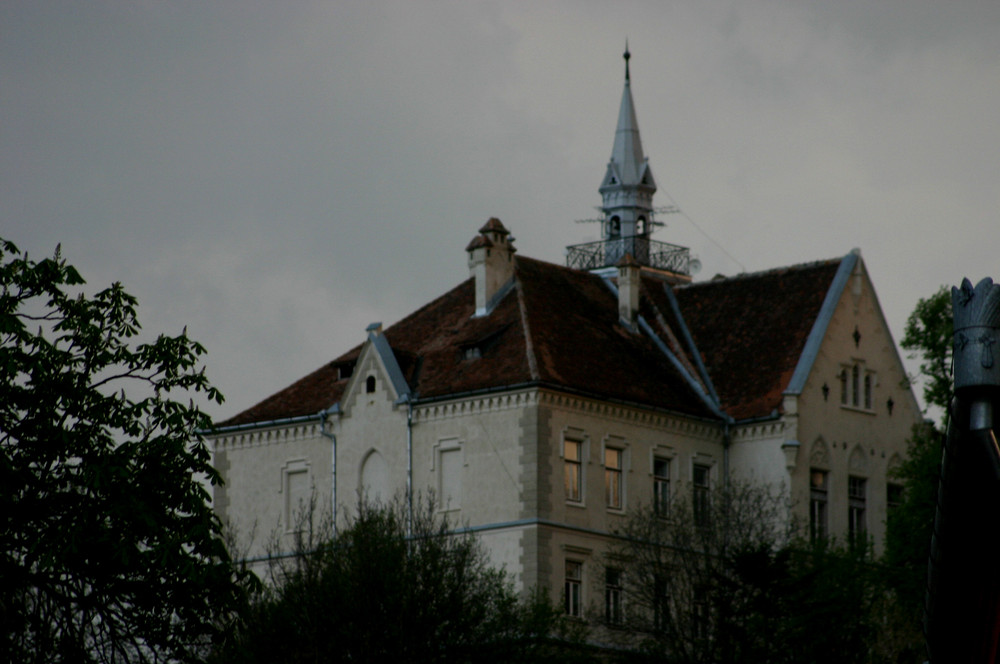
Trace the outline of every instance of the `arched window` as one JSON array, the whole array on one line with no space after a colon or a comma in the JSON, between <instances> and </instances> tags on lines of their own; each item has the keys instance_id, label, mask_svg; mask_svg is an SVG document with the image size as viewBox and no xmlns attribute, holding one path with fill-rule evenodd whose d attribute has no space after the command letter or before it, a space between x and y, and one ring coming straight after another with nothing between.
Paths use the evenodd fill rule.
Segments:
<instances>
[{"instance_id":1,"label":"arched window","mask_svg":"<svg viewBox=\"0 0 1000 664\"><path fill-rule=\"evenodd\" d=\"M376 380L374 376L369 376L366 380L366 393L374 393L376 386Z\"/></svg>"},{"instance_id":2,"label":"arched window","mask_svg":"<svg viewBox=\"0 0 1000 664\"><path fill-rule=\"evenodd\" d=\"M644 235L646 231L646 219L643 215L637 218L636 229L636 235Z\"/></svg>"},{"instance_id":3,"label":"arched window","mask_svg":"<svg viewBox=\"0 0 1000 664\"><path fill-rule=\"evenodd\" d=\"M620 219L617 215L610 218L608 225L608 232L609 236L614 237L620 236L621 224Z\"/></svg>"}]
</instances>

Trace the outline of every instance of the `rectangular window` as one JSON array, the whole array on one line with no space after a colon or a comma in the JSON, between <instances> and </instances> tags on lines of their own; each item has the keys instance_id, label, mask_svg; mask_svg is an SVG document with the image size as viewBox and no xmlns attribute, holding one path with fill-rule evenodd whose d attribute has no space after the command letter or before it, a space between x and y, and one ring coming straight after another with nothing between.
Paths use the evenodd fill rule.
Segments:
<instances>
[{"instance_id":1,"label":"rectangular window","mask_svg":"<svg viewBox=\"0 0 1000 664\"><path fill-rule=\"evenodd\" d=\"M695 525L699 527L706 527L710 525L710 467L706 465L696 464L693 467L693 489L692 493L693 503L693 513Z\"/></svg>"},{"instance_id":2,"label":"rectangular window","mask_svg":"<svg viewBox=\"0 0 1000 664\"><path fill-rule=\"evenodd\" d=\"M613 625L621 625L623 622L623 598L622 575L622 571L614 568L606 568L606 575L605 600L605 618L607 623Z\"/></svg>"},{"instance_id":3,"label":"rectangular window","mask_svg":"<svg viewBox=\"0 0 1000 664\"><path fill-rule=\"evenodd\" d=\"M663 458L655 458L653 464L654 488L654 508L658 516L666 516L670 497L670 481L669 477L670 465L670 460Z\"/></svg>"},{"instance_id":4,"label":"rectangular window","mask_svg":"<svg viewBox=\"0 0 1000 664\"><path fill-rule=\"evenodd\" d=\"M839 376L840 383L841 405L848 405L848 378L847 369L843 368Z\"/></svg>"},{"instance_id":5,"label":"rectangular window","mask_svg":"<svg viewBox=\"0 0 1000 664\"><path fill-rule=\"evenodd\" d=\"M859 387L860 371L860 367L856 364L852 367L851 380L851 404L856 407L859 406L859 397L860 391Z\"/></svg>"},{"instance_id":6,"label":"rectangular window","mask_svg":"<svg viewBox=\"0 0 1000 664\"><path fill-rule=\"evenodd\" d=\"M564 440L565 485L566 499L570 501L579 502L582 500L582 442L570 440Z\"/></svg>"},{"instance_id":7,"label":"rectangular window","mask_svg":"<svg viewBox=\"0 0 1000 664\"><path fill-rule=\"evenodd\" d=\"M622 510L623 504L622 467L623 451L615 448L605 448L605 474L606 494L607 504L609 508Z\"/></svg>"},{"instance_id":8,"label":"rectangular window","mask_svg":"<svg viewBox=\"0 0 1000 664\"><path fill-rule=\"evenodd\" d=\"M710 614L708 593L705 588L695 588L694 599L692 609L693 616L692 632L693 637L698 640L708 640L710 633Z\"/></svg>"},{"instance_id":9,"label":"rectangular window","mask_svg":"<svg viewBox=\"0 0 1000 664\"><path fill-rule=\"evenodd\" d=\"M457 510L461 508L462 485L462 473L463 461L461 448L452 448L440 451L440 475L439 494L442 508L446 510Z\"/></svg>"},{"instance_id":10,"label":"rectangular window","mask_svg":"<svg viewBox=\"0 0 1000 664\"><path fill-rule=\"evenodd\" d=\"M826 538L828 533L828 472L820 470L812 469L810 473L810 538L813 542Z\"/></svg>"},{"instance_id":11,"label":"rectangular window","mask_svg":"<svg viewBox=\"0 0 1000 664\"><path fill-rule=\"evenodd\" d=\"M864 393L863 398L864 408L868 410L872 410L872 391L873 377L870 372L866 372L864 379Z\"/></svg>"},{"instance_id":12,"label":"rectangular window","mask_svg":"<svg viewBox=\"0 0 1000 664\"><path fill-rule=\"evenodd\" d=\"M567 560L565 566L565 584L564 588L565 604L565 613L570 616L575 617L581 617L582 597L581 598L582 584L582 563L575 561L571 561Z\"/></svg>"},{"instance_id":13,"label":"rectangular window","mask_svg":"<svg viewBox=\"0 0 1000 664\"><path fill-rule=\"evenodd\" d=\"M866 478L850 476L848 489L849 509L849 542L854 545L859 545L865 543L867 530L866 525Z\"/></svg>"},{"instance_id":14,"label":"rectangular window","mask_svg":"<svg viewBox=\"0 0 1000 664\"><path fill-rule=\"evenodd\" d=\"M667 581L663 576L655 575L653 585L653 610L654 626L657 631L664 632L669 631L670 621L669 594Z\"/></svg>"},{"instance_id":15,"label":"rectangular window","mask_svg":"<svg viewBox=\"0 0 1000 664\"><path fill-rule=\"evenodd\" d=\"M887 485L887 509L891 511L902 503L904 488L901 484L889 483Z\"/></svg>"}]
</instances>

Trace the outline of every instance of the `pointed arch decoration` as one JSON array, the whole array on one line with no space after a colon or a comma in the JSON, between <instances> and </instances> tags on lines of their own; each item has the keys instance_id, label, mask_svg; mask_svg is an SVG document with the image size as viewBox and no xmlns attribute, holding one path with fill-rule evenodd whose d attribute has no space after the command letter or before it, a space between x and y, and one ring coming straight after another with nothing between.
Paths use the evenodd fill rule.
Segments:
<instances>
[{"instance_id":1,"label":"pointed arch decoration","mask_svg":"<svg viewBox=\"0 0 1000 664\"><path fill-rule=\"evenodd\" d=\"M828 448L822 436L818 436L816 440L813 442L809 457L811 466L822 469L830 469L830 456Z\"/></svg>"},{"instance_id":2,"label":"pointed arch decoration","mask_svg":"<svg viewBox=\"0 0 1000 664\"><path fill-rule=\"evenodd\" d=\"M361 466L361 473L359 487L361 499L372 504L387 504L392 494L390 486L388 465L384 458L376 449L372 449L365 456Z\"/></svg>"}]
</instances>

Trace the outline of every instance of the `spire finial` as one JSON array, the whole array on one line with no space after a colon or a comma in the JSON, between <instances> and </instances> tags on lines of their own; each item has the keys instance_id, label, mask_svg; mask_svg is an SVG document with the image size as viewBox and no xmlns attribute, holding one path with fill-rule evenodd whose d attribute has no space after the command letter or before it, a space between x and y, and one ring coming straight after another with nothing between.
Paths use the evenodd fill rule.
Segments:
<instances>
[{"instance_id":1,"label":"spire finial","mask_svg":"<svg viewBox=\"0 0 1000 664\"><path fill-rule=\"evenodd\" d=\"M625 62L625 78L626 82L630 82L629 62L631 55L628 48L628 42L626 39L626 49L623 55Z\"/></svg>"}]
</instances>

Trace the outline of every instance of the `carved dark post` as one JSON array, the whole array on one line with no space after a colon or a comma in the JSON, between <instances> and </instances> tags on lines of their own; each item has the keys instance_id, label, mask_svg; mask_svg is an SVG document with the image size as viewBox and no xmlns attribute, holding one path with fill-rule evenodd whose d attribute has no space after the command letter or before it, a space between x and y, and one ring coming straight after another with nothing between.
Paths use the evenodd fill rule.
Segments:
<instances>
[{"instance_id":1,"label":"carved dark post","mask_svg":"<svg viewBox=\"0 0 1000 664\"><path fill-rule=\"evenodd\" d=\"M1000 452L995 431L1000 408L1000 365L996 343L1000 338L1000 286L987 277L973 288L968 279L952 291L954 322L954 369L955 389L944 453L929 567L925 628L930 658L932 663L997 663L1000 640Z\"/></svg>"}]
</instances>

